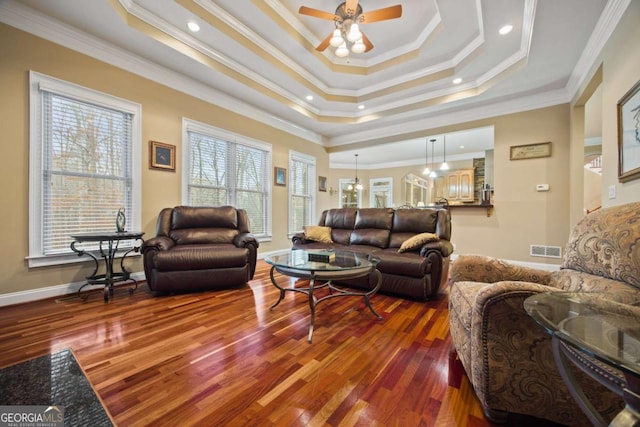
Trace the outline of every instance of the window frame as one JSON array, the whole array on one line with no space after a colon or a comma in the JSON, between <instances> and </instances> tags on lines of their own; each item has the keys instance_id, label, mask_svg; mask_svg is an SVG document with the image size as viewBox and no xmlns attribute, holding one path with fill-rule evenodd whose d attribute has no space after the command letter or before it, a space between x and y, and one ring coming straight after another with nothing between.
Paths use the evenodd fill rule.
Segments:
<instances>
[{"instance_id":1,"label":"window frame","mask_svg":"<svg viewBox=\"0 0 640 427\"><path fill-rule=\"evenodd\" d=\"M127 212L127 219L132 229L140 230L141 226L141 124L142 108L140 104L102 92L29 70L29 113L30 119L29 136L29 252L27 259L29 268L92 261L86 258L81 258L69 248L69 253L44 255L44 227L43 172L43 97L41 89L51 93L127 113L132 115L131 136L131 192L133 212ZM69 236L70 245L72 240Z\"/></svg>"},{"instance_id":2,"label":"window frame","mask_svg":"<svg viewBox=\"0 0 640 427\"><path fill-rule=\"evenodd\" d=\"M266 161L266 175L265 190L267 199L265 205L265 234L259 235L254 233L257 240L261 242L272 241L272 208L273 190L270 184L272 177L272 156L273 149L272 144L239 134L188 118L183 117L182 122L182 177L181 200L184 205L190 205L189 194L191 163L191 148L189 132L196 132L228 143L247 146L267 152ZM233 180L229 185L230 189L235 190L235 162L228 171Z\"/></svg>"},{"instance_id":3,"label":"window frame","mask_svg":"<svg viewBox=\"0 0 640 427\"><path fill-rule=\"evenodd\" d=\"M293 170L293 161L309 163L312 166L313 170L307 178L308 182L307 183L310 195L310 212L309 225L315 224L316 220L316 199L317 201L316 188L317 174L316 172L317 164L315 156L310 155L292 150L289 150L289 171L288 194L288 206L289 218L287 227L288 231L288 237L290 238L297 233L303 230L293 230L292 200L294 187L293 182L294 177Z\"/></svg>"}]
</instances>

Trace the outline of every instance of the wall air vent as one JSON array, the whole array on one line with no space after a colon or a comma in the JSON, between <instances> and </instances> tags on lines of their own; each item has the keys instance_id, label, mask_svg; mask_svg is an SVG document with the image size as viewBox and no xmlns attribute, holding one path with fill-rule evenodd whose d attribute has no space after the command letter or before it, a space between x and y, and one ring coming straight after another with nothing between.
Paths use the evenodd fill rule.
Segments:
<instances>
[{"instance_id":1,"label":"wall air vent","mask_svg":"<svg viewBox=\"0 0 640 427\"><path fill-rule=\"evenodd\" d=\"M561 258L562 254L562 251L561 247L540 245L530 245L530 255L533 256L540 257L557 258Z\"/></svg>"}]
</instances>

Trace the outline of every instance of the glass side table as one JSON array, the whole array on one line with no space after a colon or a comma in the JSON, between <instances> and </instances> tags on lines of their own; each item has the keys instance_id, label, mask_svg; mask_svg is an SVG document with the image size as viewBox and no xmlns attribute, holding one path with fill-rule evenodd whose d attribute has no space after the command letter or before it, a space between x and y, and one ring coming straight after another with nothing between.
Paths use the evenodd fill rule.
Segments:
<instances>
[{"instance_id":1,"label":"glass side table","mask_svg":"<svg viewBox=\"0 0 640 427\"><path fill-rule=\"evenodd\" d=\"M606 301L598 294L582 293L555 292L537 294L527 298L524 303L526 312L551 334L554 359L560 373L570 392L580 407L594 425L599 426L606 425L605 421L588 400L573 375L568 362L572 363L584 372L611 390L622 396L626 406L611 422L609 426L640 426L640 308L629 306L629 313L637 309L638 315L614 313L608 310ZM620 371L624 378L620 379L589 361L585 354Z\"/></svg>"},{"instance_id":2,"label":"glass side table","mask_svg":"<svg viewBox=\"0 0 640 427\"><path fill-rule=\"evenodd\" d=\"M84 287L95 285L104 287L103 292L104 302L108 302L113 293L113 284L119 282L133 281L135 286L128 290L131 295L137 288L137 281L131 277L131 273L124 267L124 261L127 255L132 251L139 252L140 245L128 249L122 256L120 263L120 271L114 270L114 263L120 242L126 240L142 241L143 232L139 231L132 231L116 232L105 231L99 232L78 233L70 236L75 240L71 243L71 250L75 252L80 256L86 255L92 258L95 263L95 268L93 273L86 277L87 282L80 287L77 294L82 298L81 292ZM98 258L90 252L76 247L77 244L85 243L87 242L99 244L99 253L105 263L105 274L98 274L99 264Z\"/></svg>"}]
</instances>

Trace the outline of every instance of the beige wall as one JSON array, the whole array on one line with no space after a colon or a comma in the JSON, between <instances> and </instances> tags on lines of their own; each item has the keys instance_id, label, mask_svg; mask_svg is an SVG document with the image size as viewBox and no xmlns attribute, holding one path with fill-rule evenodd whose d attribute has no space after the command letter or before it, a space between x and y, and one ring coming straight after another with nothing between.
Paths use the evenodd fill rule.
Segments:
<instances>
[{"instance_id":1,"label":"beige wall","mask_svg":"<svg viewBox=\"0 0 640 427\"><path fill-rule=\"evenodd\" d=\"M318 175L329 176L328 155L323 147L197 99L10 27L0 23L0 86L2 93L0 100L0 115L3 121L2 128L3 166L0 170L0 178L4 185L2 215L5 223L0 256L0 294L8 293L82 281L92 270L91 264L85 263L27 269L28 241L28 159L29 155L28 74L31 70L142 104L142 228L147 237L154 235L157 214L162 208L181 204L181 158L182 118L186 117L269 143L273 145L273 165L288 168L289 149L316 156ZM148 169L148 140L165 142L177 145L177 167L175 173ZM273 241L261 243L260 253L290 247L290 241L287 237L287 215L273 215ZM287 207L287 187L273 187L273 212L280 212ZM318 209L322 209L329 200L328 193L320 193L318 200ZM142 271L140 260L132 264L132 271Z\"/></svg>"},{"instance_id":2,"label":"beige wall","mask_svg":"<svg viewBox=\"0 0 640 427\"><path fill-rule=\"evenodd\" d=\"M325 148L215 106L7 26L0 24L0 73L3 161L0 178L4 184L2 213L5 224L0 256L0 294L4 294L81 281L92 270L87 263L53 267L28 269L25 258L28 253L28 72L32 70L140 103L143 108L142 228L148 236L153 235L156 216L161 208L181 203L181 119L186 117L273 144L273 165L288 168L288 150L292 149L317 156L317 174L328 177L328 185L336 189L339 177L352 178L354 170L329 170ZM519 261L558 263L554 259L534 258L528 255L530 243L564 247L576 213L582 211L583 174L581 162L574 160L582 148L581 121L568 104L423 131L427 135L490 125L495 127L494 177L495 183L495 208L490 218L481 210L453 211L453 238L457 253L480 253ZM602 53L603 119L603 198L609 185L616 185L617 199L603 199L603 206L640 200L640 180L622 184L617 182L617 142L616 103L640 77L640 53L629 40L640 40L640 3L634 0ZM148 139L177 144L178 161L176 174L147 169ZM554 154L549 158L509 161L509 146L552 141ZM367 170L359 171L359 177L366 185L371 177L394 177L394 201L401 200L401 177L408 172L421 173L422 166L411 169ZM286 215L274 215L272 242L261 244L261 253L289 247ZM281 212L287 207L287 187L273 187L273 212ZM318 193L317 211L338 205L337 194ZM535 192L535 184L550 184L551 191L544 193ZM140 271L140 261L134 263L133 270ZM368 194L364 206L368 206Z\"/></svg>"},{"instance_id":3,"label":"beige wall","mask_svg":"<svg viewBox=\"0 0 640 427\"><path fill-rule=\"evenodd\" d=\"M569 231L569 117L569 104L465 123L454 126L429 130L426 134L436 134L486 126L494 126L494 149L493 164L495 208L489 218L484 209L452 209L452 239L458 254L475 253L528 262L557 264L560 260L529 256L529 245L534 244L564 247ZM360 171L357 175L368 184L368 178L392 176L394 180L394 200L397 206L402 204L402 177L408 173L421 175L424 165ZM552 141L552 157L546 158L513 161L509 160L509 146ZM330 184L337 188L338 178L353 178L354 170L332 169ZM450 163L453 169L472 167L471 161ZM550 184L550 192L536 192L536 184ZM365 201L362 206L368 206L368 192L365 188ZM331 201L337 206L338 198L336 193Z\"/></svg>"},{"instance_id":4,"label":"beige wall","mask_svg":"<svg viewBox=\"0 0 640 427\"><path fill-rule=\"evenodd\" d=\"M603 50L602 60L603 80L602 85L603 107L603 140L602 144L603 154L602 205L606 207L640 200L640 179L625 183L618 182L617 111L616 107L619 100L624 94L640 80L640 51L636 43L640 38L640 1L631 1L630 5ZM616 199L608 199L608 188L611 184L616 186Z\"/></svg>"}]
</instances>

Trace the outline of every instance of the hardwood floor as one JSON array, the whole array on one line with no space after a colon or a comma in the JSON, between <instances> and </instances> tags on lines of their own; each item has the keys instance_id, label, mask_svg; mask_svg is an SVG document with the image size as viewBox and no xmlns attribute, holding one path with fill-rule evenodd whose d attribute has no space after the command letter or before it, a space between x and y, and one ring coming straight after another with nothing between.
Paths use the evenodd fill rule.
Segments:
<instances>
[{"instance_id":1,"label":"hardwood floor","mask_svg":"<svg viewBox=\"0 0 640 427\"><path fill-rule=\"evenodd\" d=\"M257 426L489 426L465 375L449 378L449 357L452 347L449 333L446 289L435 301L420 303L383 295L374 296L371 303L384 319L378 321L359 298L334 298L318 306L313 344L307 343L309 308L303 295L290 292L275 310L268 309L277 299L277 290L270 283L268 265L260 260L255 278L245 287L234 290L154 297L143 283L131 297L124 289L117 289L113 300L105 305L99 290L84 302L75 295L0 308L0 368L54 351L71 348L116 424L120 426L166 425Z\"/></svg>"}]
</instances>

